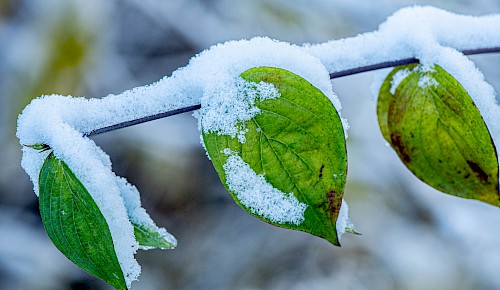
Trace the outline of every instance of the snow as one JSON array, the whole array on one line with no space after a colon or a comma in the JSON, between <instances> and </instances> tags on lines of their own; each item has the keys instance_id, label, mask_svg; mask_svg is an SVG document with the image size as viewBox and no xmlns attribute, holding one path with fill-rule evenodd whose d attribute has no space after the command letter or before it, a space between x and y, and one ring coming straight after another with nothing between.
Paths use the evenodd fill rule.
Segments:
<instances>
[{"instance_id":1,"label":"snow","mask_svg":"<svg viewBox=\"0 0 500 290\"><path fill-rule=\"evenodd\" d=\"M378 30L353 37L335 40L320 44L306 46L307 51L312 55L318 57L331 73L384 62L416 57L421 60L424 56L428 57L433 55L430 50L436 46L452 47L458 50L474 49L500 46L500 36L497 29L500 21L500 15L494 15L478 17L459 15L429 6L415 6L402 9L396 12L380 25Z\"/></svg>"},{"instance_id":2,"label":"snow","mask_svg":"<svg viewBox=\"0 0 500 290\"><path fill-rule=\"evenodd\" d=\"M405 78L411 74L411 71L407 69L405 69L399 71L394 74L392 80L391 79L391 84L390 93L393 94L394 94L396 90L399 85Z\"/></svg>"},{"instance_id":3,"label":"snow","mask_svg":"<svg viewBox=\"0 0 500 290\"><path fill-rule=\"evenodd\" d=\"M346 231L354 232L356 231L354 226L352 222L348 216L348 210L349 210L347 202L343 199L342 198L342 202L338 217L336 223L337 236L339 240L340 240L343 235Z\"/></svg>"},{"instance_id":4,"label":"snow","mask_svg":"<svg viewBox=\"0 0 500 290\"><path fill-rule=\"evenodd\" d=\"M427 75L425 75L419 79L418 86L421 88L435 87L439 85L438 84L437 81L433 78Z\"/></svg>"},{"instance_id":5,"label":"snow","mask_svg":"<svg viewBox=\"0 0 500 290\"><path fill-rule=\"evenodd\" d=\"M248 130L244 126L244 122L251 119L256 115L260 114L260 109L254 106L256 100L274 99L280 96L279 92L273 85L262 82L258 84L246 81L239 77L232 81L236 86L227 86L227 89L211 97L204 107L202 116L203 120L203 131L207 133L216 132L220 135L228 135L234 138L236 135L240 143L245 143L245 134Z\"/></svg>"},{"instance_id":6,"label":"snow","mask_svg":"<svg viewBox=\"0 0 500 290\"><path fill-rule=\"evenodd\" d=\"M137 202L137 190L112 172L109 157L90 139L83 136L96 129L114 124L200 103L202 107L197 114L200 130L238 137L239 142L244 142L245 129L240 124L260 112L252 106L256 98L278 98L273 86L263 84L249 85L238 76L246 70L258 66L269 66L283 68L301 76L323 92L332 102L337 110L341 109L340 102L332 89L329 73L377 63L415 57L426 67L438 64L456 78L469 93L482 114L496 144L500 149L500 108L495 100L495 92L470 60L457 50L500 46L500 15L477 17L457 15L431 7L411 7L399 10L379 27L377 31L316 45L298 46L261 37L216 45L192 58L189 65L155 83L99 99L72 98L57 95L43 96L32 101L19 117L17 135L23 147L22 166L30 177L37 193L39 171L46 155L26 146L37 144L48 144L56 156L66 162L87 189L98 205L107 221L115 244L115 249L128 285L139 276L140 268L133 256L138 247L127 213L149 224L150 219ZM258 175L237 155L233 154L224 165L230 189L236 192L242 203L260 215L278 223L300 224L306 206L298 202L292 194L286 194L274 188ZM257 86L257 93L249 93L248 86ZM129 192L133 192L132 202L125 204ZM270 195L264 197L254 193L262 190ZM341 229L345 219L339 217ZM349 127L343 119L344 131Z\"/></svg>"},{"instance_id":7,"label":"snow","mask_svg":"<svg viewBox=\"0 0 500 290\"><path fill-rule=\"evenodd\" d=\"M411 71L408 69L399 70L392 76L391 83L390 93L394 95L398 87L404 79L414 72L419 72L424 73L429 71L431 67L427 67L420 65L414 67ZM436 80L428 75L424 74L421 76L417 85L421 88L427 88L431 86L439 86Z\"/></svg>"},{"instance_id":8,"label":"snow","mask_svg":"<svg viewBox=\"0 0 500 290\"><path fill-rule=\"evenodd\" d=\"M229 189L236 194L239 201L245 206L249 208L251 212L267 219L274 223L282 224L289 223L299 225L304 221L304 213L307 207L305 203L299 202L292 192L286 194L275 188L271 184L267 183L263 175L257 175L241 157L233 153L231 154L223 166L226 176L226 182ZM224 153L230 153L226 148Z\"/></svg>"}]
</instances>

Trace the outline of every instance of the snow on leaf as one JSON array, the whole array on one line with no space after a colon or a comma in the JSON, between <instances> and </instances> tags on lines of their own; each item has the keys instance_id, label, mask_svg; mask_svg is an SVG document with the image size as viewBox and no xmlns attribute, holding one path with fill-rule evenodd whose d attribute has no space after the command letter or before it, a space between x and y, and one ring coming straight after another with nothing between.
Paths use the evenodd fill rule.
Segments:
<instances>
[{"instance_id":1,"label":"snow on leaf","mask_svg":"<svg viewBox=\"0 0 500 290\"><path fill-rule=\"evenodd\" d=\"M157 248L162 249L174 249L177 245L177 241L174 236L167 232L167 230L163 228L159 228L154 222L146 211L141 205L140 196L139 192L136 187L131 184L124 178L116 177L116 183L118 186L125 205L128 217L134 228L134 235L135 239L139 244L139 249L146 250Z\"/></svg>"},{"instance_id":2,"label":"snow on leaf","mask_svg":"<svg viewBox=\"0 0 500 290\"><path fill-rule=\"evenodd\" d=\"M396 68L389 74L382 86L379 95L377 111L380 127L384 137L391 145L405 165L420 179L440 191L465 198L481 200L500 207L498 172L499 167L495 146L489 131L477 107L467 92L457 80L438 65L433 66L431 70L419 66L411 65ZM391 91L394 76L404 69L413 71L398 86L392 94Z\"/></svg>"},{"instance_id":3,"label":"snow on leaf","mask_svg":"<svg viewBox=\"0 0 500 290\"><path fill-rule=\"evenodd\" d=\"M226 177L226 182L229 190L236 193L238 200L252 212L274 223L280 224L289 223L299 225L304 221L304 213L307 207L305 203L299 202L293 193L284 193L267 183L263 175L257 175L241 157L235 154L231 154L227 159L223 167Z\"/></svg>"},{"instance_id":4,"label":"snow on leaf","mask_svg":"<svg viewBox=\"0 0 500 290\"><path fill-rule=\"evenodd\" d=\"M243 72L240 77L249 82L273 84L281 95L277 98L256 98L254 105L259 109L259 113L243 123L246 128L245 143L239 142L238 138L216 132L203 132L203 140L209 155L223 183L237 203L249 213L276 226L303 231L322 237L334 244L339 245L336 223L340 210L346 177L347 161L344 130L337 111L330 101L323 93L301 77L283 69L268 67L256 67ZM203 116L200 117L203 130ZM243 176L233 176L235 172ZM238 180L246 180L244 185Z\"/></svg>"},{"instance_id":5,"label":"snow on leaf","mask_svg":"<svg viewBox=\"0 0 500 290\"><path fill-rule=\"evenodd\" d=\"M116 255L112 238L108 225L99 208L85 188L66 164L51 153L46 159L40 172L39 187L40 212L44 226L50 238L56 247L70 260L84 270L97 277L107 282L117 289L127 289L125 279Z\"/></svg>"}]
</instances>

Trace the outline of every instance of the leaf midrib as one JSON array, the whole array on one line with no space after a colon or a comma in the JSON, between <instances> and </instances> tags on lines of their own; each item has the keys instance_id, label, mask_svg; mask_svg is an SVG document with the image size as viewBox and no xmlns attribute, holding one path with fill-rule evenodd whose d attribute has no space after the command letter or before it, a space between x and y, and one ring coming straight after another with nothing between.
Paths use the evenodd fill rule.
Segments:
<instances>
[{"instance_id":1,"label":"leaf midrib","mask_svg":"<svg viewBox=\"0 0 500 290\"><path fill-rule=\"evenodd\" d=\"M311 204L309 199L308 198L301 190L297 185L297 184L295 180L290 173L279 156L269 140L269 139L260 125L255 119L256 118L252 118L252 120L261 131L262 136L266 137L267 142L272 150L273 153L276 157L289 178L293 183L294 186L297 190L301 196L306 202L306 204ZM312 211L319 222L323 221L322 220L318 213L313 209L312 210ZM262 159L262 155L261 158L261 163L263 163Z\"/></svg>"}]
</instances>

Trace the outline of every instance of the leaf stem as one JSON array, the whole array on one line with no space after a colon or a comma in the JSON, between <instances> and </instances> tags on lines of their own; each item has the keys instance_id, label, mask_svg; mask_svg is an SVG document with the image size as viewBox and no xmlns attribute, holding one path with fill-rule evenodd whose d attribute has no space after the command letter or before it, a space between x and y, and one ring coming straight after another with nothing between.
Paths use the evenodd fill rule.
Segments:
<instances>
[{"instance_id":1,"label":"leaf stem","mask_svg":"<svg viewBox=\"0 0 500 290\"><path fill-rule=\"evenodd\" d=\"M163 118L187 112L197 110L201 108L201 104L197 104L191 106L180 108L141 118L119 123L105 127L97 129L83 135L88 137L108 132L127 127ZM417 63L419 59L413 58L400 59L402 60L389 61L376 64L359 67L336 72L330 73L330 79L338 78L356 74L380 69L403 65L414 63ZM460 51L465 55L473 55L489 53L500 53L500 47L491 47L489 48L483 48L466 50Z\"/></svg>"}]
</instances>

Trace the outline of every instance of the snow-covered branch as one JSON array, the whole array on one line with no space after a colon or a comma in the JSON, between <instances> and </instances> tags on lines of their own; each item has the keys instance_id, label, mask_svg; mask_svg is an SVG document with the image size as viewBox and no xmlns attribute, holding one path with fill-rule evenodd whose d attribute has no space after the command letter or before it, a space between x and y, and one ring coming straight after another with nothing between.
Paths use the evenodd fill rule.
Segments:
<instances>
[{"instance_id":1,"label":"snow-covered branch","mask_svg":"<svg viewBox=\"0 0 500 290\"><path fill-rule=\"evenodd\" d=\"M120 129L163 118L201 109L201 104L197 104L195 105L189 106L168 111L120 123L97 129L96 129L84 135L86 136L92 136ZM330 79L334 79L361 73L408 64L417 63L418 59L413 57L404 59L379 63L330 73ZM498 47L491 47L465 50L461 51L464 55L474 55L492 53L500 53L500 46Z\"/></svg>"}]
</instances>

